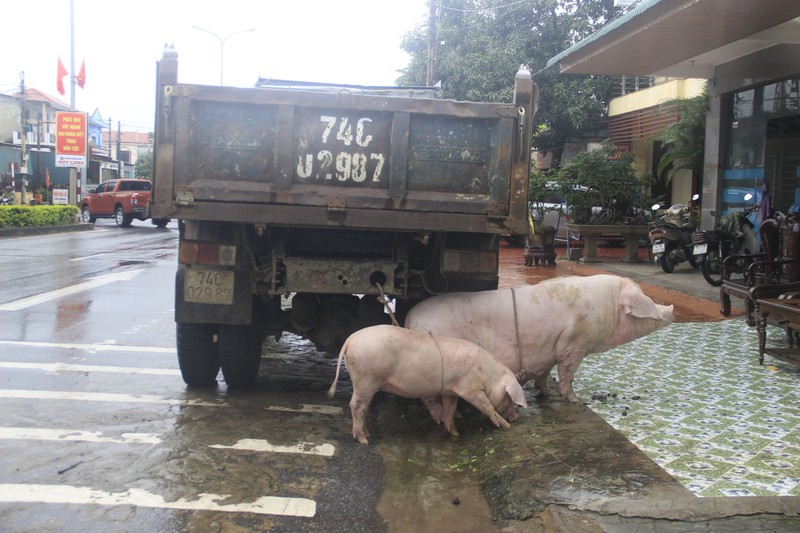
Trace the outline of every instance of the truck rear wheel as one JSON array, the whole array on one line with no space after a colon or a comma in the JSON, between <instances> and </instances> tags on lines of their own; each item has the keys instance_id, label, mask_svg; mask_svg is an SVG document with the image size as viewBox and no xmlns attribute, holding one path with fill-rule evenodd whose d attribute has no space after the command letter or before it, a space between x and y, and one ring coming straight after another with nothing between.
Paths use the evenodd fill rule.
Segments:
<instances>
[{"instance_id":1,"label":"truck rear wheel","mask_svg":"<svg viewBox=\"0 0 800 533\"><path fill-rule=\"evenodd\" d=\"M179 366L185 383L191 387L209 387L216 384L216 377L220 369L220 358L218 346L216 341L217 333L217 326L212 324L176 323L176 332L177 349Z\"/></svg>"},{"instance_id":2,"label":"truck rear wheel","mask_svg":"<svg viewBox=\"0 0 800 533\"><path fill-rule=\"evenodd\" d=\"M220 363L224 378L229 387L252 387L256 381L261 361L263 339L256 326L240 325L219 325L219 349Z\"/></svg>"},{"instance_id":3,"label":"truck rear wheel","mask_svg":"<svg viewBox=\"0 0 800 533\"><path fill-rule=\"evenodd\" d=\"M118 206L115 211L115 220L116 224L120 227L127 227L131 225L133 218L131 215L125 213L123 208L120 206Z\"/></svg>"}]
</instances>

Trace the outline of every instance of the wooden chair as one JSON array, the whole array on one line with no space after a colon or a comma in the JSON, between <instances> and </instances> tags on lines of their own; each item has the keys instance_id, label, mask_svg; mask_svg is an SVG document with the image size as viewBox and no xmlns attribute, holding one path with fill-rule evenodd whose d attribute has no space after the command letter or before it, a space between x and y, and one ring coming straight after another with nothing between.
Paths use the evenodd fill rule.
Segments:
<instances>
[{"instance_id":1,"label":"wooden chair","mask_svg":"<svg viewBox=\"0 0 800 533\"><path fill-rule=\"evenodd\" d=\"M751 292L752 289L766 285L776 285L800 281L800 258L797 253L800 249L800 225L791 218L778 215L777 217L765 220L760 227L762 253L734 255L728 256L723 262L723 283L720 289L720 311L725 317L731 314L731 297L742 298L744 305L746 322L750 326L755 326L754 306L755 300ZM761 298L767 298L771 292L764 292ZM743 276L739 278L734 275L742 272Z\"/></svg>"}]
</instances>

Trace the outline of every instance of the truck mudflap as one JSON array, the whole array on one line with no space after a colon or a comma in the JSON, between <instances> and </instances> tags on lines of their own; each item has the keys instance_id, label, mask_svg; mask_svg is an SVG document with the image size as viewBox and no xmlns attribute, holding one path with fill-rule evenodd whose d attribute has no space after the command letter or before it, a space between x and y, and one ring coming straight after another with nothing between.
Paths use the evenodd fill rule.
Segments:
<instances>
[{"instance_id":1,"label":"truck mudflap","mask_svg":"<svg viewBox=\"0 0 800 533\"><path fill-rule=\"evenodd\" d=\"M251 275L248 271L182 265L177 269L176 279L175 322L192 323L209 323L239 325L249 325L253 319Z\"/></svg>"}]
</instances>

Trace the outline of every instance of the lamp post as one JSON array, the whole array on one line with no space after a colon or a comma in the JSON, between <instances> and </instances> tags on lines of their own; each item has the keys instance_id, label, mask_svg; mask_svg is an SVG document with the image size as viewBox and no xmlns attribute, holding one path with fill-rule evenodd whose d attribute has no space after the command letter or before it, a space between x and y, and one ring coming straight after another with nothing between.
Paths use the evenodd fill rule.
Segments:
<instances>
[{"instance_id":1,"label":"lamp post","mask_svg":"<svg viewBox=\"0 0 800 533\"><path fill-rule=\"evenodd\" d=\"M217 34L207 29L192 25L192 28L201 31L208 33L215 37L220 42L220 85L224 85L223 80L224 58L224 45L227 40L234 35L243 33L254 32L255 28L246 29L233 32L221 37Z\"/></svg>"}]
</instances>

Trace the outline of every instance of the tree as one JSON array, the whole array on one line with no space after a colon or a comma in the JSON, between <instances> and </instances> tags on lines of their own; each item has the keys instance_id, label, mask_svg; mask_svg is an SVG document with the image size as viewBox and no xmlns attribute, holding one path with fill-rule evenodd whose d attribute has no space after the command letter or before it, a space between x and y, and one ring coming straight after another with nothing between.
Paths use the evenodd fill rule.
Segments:
<instances>
[{"instance_id":1,"label":"tree","mask_svg":"<svg viewBox=\"0 0 800 533\"><path fill-rule=\"evenodd\" d=\"M665 180L668 184L679 170L690 170L702 175L704 163L705 133L705 123L708 95L705 89L702 94L692 98L684 98L674 99L664 103L661 108L677 104L678 121L668 126L661 137L666 150L658 165L657 170L659 176L664 175Z\"/></svg>"},{"instance_id":2,"label":"tree","mask_svg":"<svg viewBox=\"0 0 800 533\"><path fill-rule=\"evenodd\" d=\"M581 152L564 164L558 171L558 180L563 189L565 200L570 209L573 222L579 224L602 224L641 223L639 215L643 214L648 200L644 197L644 192L650 184L649 176L637 177L634 164L635 153L617 149L610 140L606 140L601 149L589 152Z\"/></svg>"},{"instance_id":3,"label":"tree","mask_svg":"<svg viewBox=\"0 0 800 533\"><path fill-rule=\"evenodd\" d=\"M148 151L138 155L135 165L135 174L137 178L152 180L153 176L153 150Z\"/></svg>"},{"instance_id":4,"label":"tree","mask_svg":"<svg viewBox=\"0 0 800 533\"><path fill-rule=\"evenodd\" d=\"M508 102L512 100L514 76L521 64L528 64L540 89L540 107L535 119L533 145L541 151L554 151L554 160L558 161L566 139L600 123L605 119L608 100L611 94L610 77L561 75L556 68L544 69L548 60L598 29L614 15L613 0L430 0L440 2L437 20L437 47L435 72L442 85L442 97L463 100L497 102ZM401 47L411 55L410 63L397 81L402 85L424 85L426 81L428 50L427 26L421 26L405 35Z\"/></svg>"}]
</instances>

